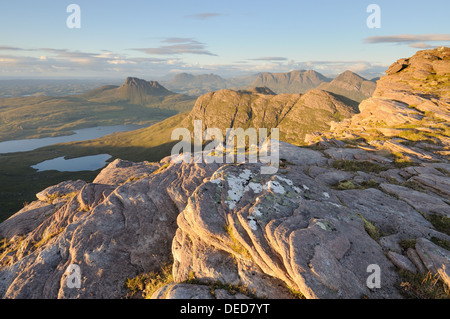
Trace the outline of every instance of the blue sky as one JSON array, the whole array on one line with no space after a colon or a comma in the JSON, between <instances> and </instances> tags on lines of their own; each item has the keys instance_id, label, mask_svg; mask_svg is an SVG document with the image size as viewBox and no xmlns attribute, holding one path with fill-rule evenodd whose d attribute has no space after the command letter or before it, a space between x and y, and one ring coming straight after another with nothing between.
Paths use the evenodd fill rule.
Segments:
<instances>
[{"instance_id":1,"label":"blue sky","mask_svg":"<svg viewBox=\"0 0 450 319\"><path fill-rule=\"evenodd\" d=\"M162 1L126 0L69 0L47 0L33 1L17 0L0 3L0 77L87 77L120 78L127 76L138 76L149 80L180 72L201 73L215 73L226 77L256 73L261 71L284 72L296 69L314 69L326 75L335 75L348 69L368 77L379 75L395 60L413 55L417 50L442 45L450 46L450 0L415 1L393 0L319 0L315 1L291 0L268 1L264 0L221 0L168 0ZM66 24L67 6L73 2L81 7L81 29L69 29ZM381 28L367 28L367 6L373 3L381 7Z\"/></svg>"}]
</instances>

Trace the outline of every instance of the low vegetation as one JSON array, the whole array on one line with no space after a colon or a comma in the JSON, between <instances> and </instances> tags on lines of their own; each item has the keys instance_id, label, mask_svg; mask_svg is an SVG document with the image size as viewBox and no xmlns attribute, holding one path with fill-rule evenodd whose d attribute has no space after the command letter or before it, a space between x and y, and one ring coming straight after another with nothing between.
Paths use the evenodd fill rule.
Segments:
<instances>
[{"instance_id":1,"label":"low vegetation","mask_svg":"<svg viewBox=\"0 0 450 319\"><path fill-rule=\"evenodd\" d=\"M251 257L250 253L248 251L239 241L234 234L233 228L230 224L226 225L225 230L229 236L232 242L231 246L230 247L236 254L245 258L250 259Z\"/></svg>"},{"instance_id":2,"label":"low vegetation","mask_svg":"<svg viewBox=\"0 0 450 319\"><path fill-rule=\"evenodd\" d=\"M406 298L417 299L450 299L450 289L440 278L439 274L434 275L430 272L423 274L418 273L414 274L408 271L404 270L399 270L399 273L402 280L399 285L399 289Z\"/></svg>"},{"instance_id":3,"label":"low vegetation","mask_svg":"<svg viewBox=\"0 0 450 319\"><path fill-rule=\"evenodd\" d=\"M133 278L126 279L125 286L129 292L126 298L139 298L150 299L154 292L155 292L160 288L173 282L172 269L172 264L167 264L162 266L161 271L157 272L151 272L139 275Z\"/></svg>"},{"instance_id":4,"label":"low vegetation","mask_svg":"<svg viewBox=\"0 0 450 319\"><path fill-rule=\"evenodd\" d=\"M128 291L127 298L137 298L150 299L157 290L167 285L174 283L172 272L172 264L168 264L163 266L160 272L152 272L136 276L136 277L127 279L125 285ZM196 278L195 273L191 272L188 279L182 283L186 284L203 285L210 287L210 292L213 297L216 297L216 290L222 289L228 291L231 295L242 294L251 298L257 298L255 291L253 291L247 287L242 285L237 285L225 284L219 281L204 281Z\"/></svg>"},{"instance_id":5,"label":"low vegetation","mask_svg":"<svg viewBox=\"0 0 450 319\"><path fill-rule=\"evenodd\" d=\"M60 228L54 231L49 231L49 229L47 229L41 239L33 245L35 249L37 249L43 246L47 243L53 238L57 236L62 232L64 231L64 228Z\"/></svg>"},{"instance_id":6,"label":"low vegetation","mask_svg":"<svg viewBox=\"0 0 450 319\"><path fill-rule=\"evenodd\" d=\"M370 173L370 172L377 173L388 170L390 168L387 166L368 161L362 161L340 160L335 160L332 165L333 168L346 171L355 172L360 171Z\"/></svg>"},{"instance_id":7,"label":"low vegetation","mask_svg":"<svg viewBox=\"0 0 450 319\"><path fill-rule=\"evenodd\" d=\"M376 241L377 241L382 237L381 232L377 227L367 220L359 213L357 214L360 216L364 223L364 227L369 236Z\"/></svg>"},{"instance_id":8,"label":"low vegetation","mask_svg":"<svg viewBox=\"0 0 450 319\"><path fill-rule=\"evenodd\" d=\"M376 181L372 179L369 179L371 180L360 182L362 183L356 184L353 182L348 180L344 180L337 183L336 185L332 186L332 188L339 190L361 189L375 188L379 188L380 184Z\"/></svg>"},{"instance_id":9,"label":"low vegetation","mask_svg":"<svg viewBox=\"0 0 450 319\"><path fill-rule=\"evenodd\" d=\"M426 216L426 217L431 224L440 232L444 233L450 236L450 218L446 216L442 215L433 215L435 214L431 215Z\"/></svg>"}]
</instances>

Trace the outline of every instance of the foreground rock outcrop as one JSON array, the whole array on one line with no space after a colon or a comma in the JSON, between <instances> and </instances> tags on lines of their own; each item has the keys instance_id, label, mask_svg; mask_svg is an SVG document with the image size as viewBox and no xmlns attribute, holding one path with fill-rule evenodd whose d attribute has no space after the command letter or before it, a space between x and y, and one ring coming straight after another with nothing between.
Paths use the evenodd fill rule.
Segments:
<instances>
[{"instance_id":1,"label":"foreground rock outcrop","mask_svg":"<svg viewBox=\"0 0 450 319\"><path fill-rule=\"evenodd\" d=\"M171 265L172 281L153 293L153 298L294 298L300 295L306 298L403 298L403 273L429 273L450 286L450 208L448 146L448 132L444 128L449 108L447 91L440 89L433 93L418 92L420 85L400 89L409 68L416 73L423 61L431 59L438 87L442 77L448 77L449 48L425 52L391 67L386 77L380 80L376 95L360 105L361 113L333 126L333 130L307 137L312 147L302 147L280 142L280 167L275 174L260 174L265 163L242 164L180 162L178 158L168 157L156 163L115 160L98 175L94 182L67 181L37 193L37 199L0 225L0 297L5 298L123 298L127 296L126 280L145 273L166 271L164 265ZM426 141L419 138L406 144L395 133L411 129L397 126L414 125L414 129L435 129ZM406 105L402 97L422 99L416 106ZM232 294L222 287L231 286L251 291ZM276 99L276 95L262 94L261 101ZM257 104L249 104L257 117ZM79 273L69 272L76 265ZM369 138L375 130L378 138ZM75 274L80 282L72 282Z\"/></svg>"},{"instance_id":2,"label":"foreground rock outcrop","mask_svg":"<svg viewBox=\"0 0 450 319\"><path fill-rule=\"evenodd\" d=\"M401 245L402 241L413 240L417 242L414 251L419 257L415 269L423 268L448 277L450 253L429 240L450 241L450 236L438 230L427 218L428 214L450 217L448 197L426 191L411 191L407 187L391 183L389 176L384 176L391 164L383 162L384 170L376 173L365 170L363 166L382 158L368 151L360 151L355 162L363 164L358 171L344 171L334 168L342 157L355 156L351 149L333 149L318 151L282 143L280 149L283 166L275 175L260 175L260 164L211 164L177 163L168 158L159 163L134 163L117 160L110 164L91 185L78 181L62 183L40 193L39 199L0 225L0 236L8 239L1 256L0 291L4 298L120 298L126 296L125 280L141 273L159 271L164 263L173 263L174 284L186 281L193 275L201 283L219 282L246 287L260 297L277 298L293 298L291 291L297 291L307 298L399 298L398 285L401 280L395 269L406 252ZM425 171L430 178L444 176L443 169L436 171L437 163L410 168L395 169L399 176L419 177ZM81 289L68 288L66 270L73 263L81 269ZM381 288L371 289L367 287L369 265L379 265L382 276ZM424 198L435 203L425 214L419 209L424 201L414 201L415 197ZM303 164L297 161L302 158L309 158ZM342 190L339 185L354 185ZM191 286L204 295L205 290Z\"/></svg>"}]
</instances>

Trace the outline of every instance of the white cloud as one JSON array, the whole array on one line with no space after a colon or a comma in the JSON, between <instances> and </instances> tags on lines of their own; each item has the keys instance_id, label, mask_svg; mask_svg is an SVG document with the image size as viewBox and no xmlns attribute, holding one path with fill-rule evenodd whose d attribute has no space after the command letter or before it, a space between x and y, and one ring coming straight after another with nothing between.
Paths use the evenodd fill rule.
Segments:
<instances>
[{"instance_id":1,"label":"white cloud","mask_svg":"<svg viewBox=\"0 0 450 319\"><path fill-rule=\"evenodd\" d=\"M431 49L436 48L436 46L430 45L423 42L416 42L418 43L413 43L409 44L409 47L423 49Z\"/></svg>"},{"instance_id":2,"label":"white cloud","mask_svg":"<svg viewBox=\"0 0 450 319\"><path fill-rule=\"evenodd\" d=\"M386 43L390 43L400 45L405 44L412 48L425 49L432 49L438 47L438 45L432 45L427 42L432 42L435 44L439 43L441 45L445 44L446 42L450 42L450 34L425 34L419 35L405 34L402 35L382 36L375 36L364 39L365 43L373 44Z\"/></svg>"},{"instance_id":3,"label":"white cloud","mask_svg":"<svg viewBox=\"0 0 450 319\"><path fill-rule=\"evenodd\" d=\"M163 45L158 47L148 48L135 48L131 50L143 52L152 55L176 55L185 54L204 55L217 56L217 55L207 50L205 44L198 41L192 38L167 38L160 41L164 43L168 43L171 45Z\"/></svg>"},{"instance_id":4,"label":"white cloud","mask_svg":"<svg viewBox=\"0 0 450 319\"><path fill-rule=\"evenodd\" d=\"M204 20L216 17L223 16L224 14L217 13L213 13L207 12L209 13L203 13L188 15L184 17L186 18L190 18L200 20Z\"/></svg>"}]
</instances>

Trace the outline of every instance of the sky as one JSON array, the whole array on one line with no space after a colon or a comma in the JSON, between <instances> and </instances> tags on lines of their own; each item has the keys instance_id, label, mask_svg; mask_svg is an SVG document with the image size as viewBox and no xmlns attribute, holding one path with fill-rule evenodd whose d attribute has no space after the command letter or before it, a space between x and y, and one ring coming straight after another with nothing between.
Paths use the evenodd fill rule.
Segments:
<instances>
[{"instance_id":1,"label":"sky","mask_svg":"<svg viewBox=\"0 0 450 319\"><path fill-rule=\"evenodd\" d=\"M389 65L401 58L412 56L416 51L441 46L450 46L450 0L419 1L415 0L277 0L220 0L108 0L17 0L0 2L0 78L120 78L134 76L149 80L164 79L168 76L183 72L198 74L213 73L226 77L251 75L260 72L284 72L303 69L312 69L328 76L334 76L348 69L368 78L382 75ZM75 11L67 10L70 4L78 4L79 14L74 20ZM375 11L368 11L368 6L376 4L380 14L374 18ZM68 19L73 23L79 21L79 28L71 28ZM366 22L378 23L372 29Z\"/></svg>"}]
</instances>

